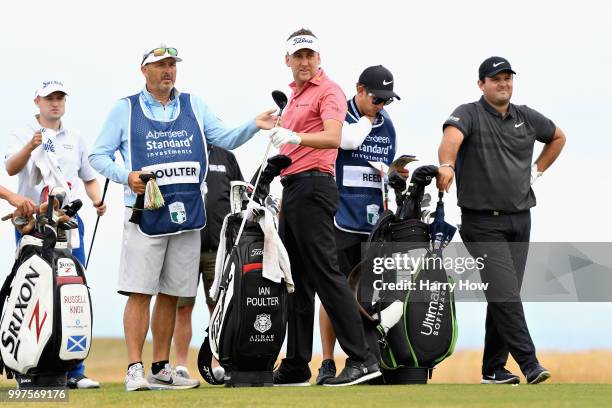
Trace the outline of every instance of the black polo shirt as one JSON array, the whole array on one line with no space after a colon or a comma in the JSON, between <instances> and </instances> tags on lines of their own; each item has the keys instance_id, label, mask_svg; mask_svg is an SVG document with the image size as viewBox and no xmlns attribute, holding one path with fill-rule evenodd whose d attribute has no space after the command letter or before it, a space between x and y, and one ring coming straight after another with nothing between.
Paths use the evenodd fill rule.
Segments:
<instances>
[{"instance_id":1,"label":"black polo shirt","mask_svg":"<svg viewBox=\"0 0 612 408\"><path fill-rule=\"evenodd\" d=\"M538 112L524 105L509 104L508 114L504 117L482 98L478 101L459 106L444 123L443 127L452 126L460 130L464 137L455 162L458 205L463 208L478 210L496 210L510 212L524 211L536 205L535 196L530 186L530 179L534 145L536 140L543 143L550 143L557 128L553 122Z\"/></svg>"},{"instance_id":2,"label":"black polo shirt","mask_svg":"<svg viewBox=\"0 0 612 408\"><path fill-rule=\"evenodd\" d=\"M206 177L207 191L205 202L207 221L206 227L201 230L201 250L214 250L218 249L220 233L224 218L231 210L230 203L230 181L242 181L243 177L239 166L233 153L215 146L208 145L208 172Z\"/></svg>"}]
</instances>

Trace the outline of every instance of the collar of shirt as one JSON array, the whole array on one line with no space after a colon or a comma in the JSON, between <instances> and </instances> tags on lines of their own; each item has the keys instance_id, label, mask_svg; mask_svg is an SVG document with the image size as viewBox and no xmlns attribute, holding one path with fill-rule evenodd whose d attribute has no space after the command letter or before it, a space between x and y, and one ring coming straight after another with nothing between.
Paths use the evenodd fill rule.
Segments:
<instances>
[{"instance_id":1,"label":"collar of shirt","mask_svg":"<svg viewBox=\"0 0 612 408\"><path fill-rule=\"evenodd\" d=\"M40 124L39 119L40 115L39 114L35 114L34 119L30 124L31 129L36 132L37 132L44 127ZM64 125L63 121L60 121L60 125L59 129L56 130L56 137L59 136L63 136L65 135L67 131Z\"/></svg>"},{"instance_id":2,"label":"collar of shirt","mask_svg":"<svg viewBox=\"0 0 612 408\"><path fill-rule=\"evenodd\" d=\"M482 96L479 101L479 102L487 112L503 120L507 118L515 118L516 116L516 110L515 106L511 103L509 105L507 115L504 117L492 106L485 100L484 96Z\"/></svg>"},{"instance_id":3,"label":"collar of shirt","mask_svg":"<svg viewBox=\"0 0 612 408\"><path fill-rule=\"evenodd\" d=\"M296 96L303 92L311 85L319 85L328 79L322 68L318 68L317 72L315 74L308 82L304 84L304 86L298 93L296 82L294 81L289 84L289 86L292 90L295 97Z\"/></svg>"},{"instance_id":4,"label":"collar of shirt","mask_svg":"<svg viewBox=\"0 0 612 408\"><path fill-rule=\"evenodd\" d=\"M166 105L164 105L155 98L147 89L145 85L140 93L141 102L147 109L149 111L144 114L147 116L151 115L151 119L158 120L174 120L178 113L180 92L175 88L172 89L170 99ZM161 112L166 112L161 114L161 118L159 114Z\"/></svg>"}]
</instances>

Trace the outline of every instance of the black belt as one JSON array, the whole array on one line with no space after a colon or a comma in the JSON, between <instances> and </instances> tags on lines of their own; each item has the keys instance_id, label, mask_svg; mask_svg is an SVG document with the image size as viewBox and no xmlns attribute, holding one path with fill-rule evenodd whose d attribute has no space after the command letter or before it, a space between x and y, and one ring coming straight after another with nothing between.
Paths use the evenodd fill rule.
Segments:
<instances>
[{"instance_id":1,"label":"black belt","mask_svg":"<svg viewBox=\"0 0 612 408\"><path fill-rule=\"evenodd\" d=\"M333 177L330 173L319 171L305 171L300 173L294 174L281 178L281 184L285 187L289 185L292 182L298 179L309 177L327 177L331 178Z\"/></svg>"},{"instance_id":2,"label":"black belt","mask_svg":"<svg viewBox=\"0 0 612 408\"><path fill-rule=\"evenodd\" d=\"M481 215L499 216L502 215L511 215L522 214L530 211L528 210L518 211L510 212L512 211L490 210L476 210L465 208L461 208L461 210L462 214Z\"/></svg>"}]
</instances>

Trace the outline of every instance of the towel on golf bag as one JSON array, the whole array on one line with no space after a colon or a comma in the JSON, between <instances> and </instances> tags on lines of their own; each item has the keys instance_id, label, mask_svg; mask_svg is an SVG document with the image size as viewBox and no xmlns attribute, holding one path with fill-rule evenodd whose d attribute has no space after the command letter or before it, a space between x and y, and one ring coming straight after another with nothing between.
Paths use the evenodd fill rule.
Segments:
<instances>
[{"instance_id":1,"label":"towel on golf bag","mask_svg":"<svg viewBox=\"0 0 612 408\"><path fill-rule=\"evenodd\" d=\"M43 239L26 234L22 239L17 257L11 272L7 277L0 291L0 357L0 373L4 367L9 378L16 374L38 375L63 374L88 356L91 340L92 320L91 301L83 267L68 249L54 249L54 243L49 245L47 237Z\"/></svg>"},{"instance_id":2,"label":"towel on golf bag","mask_svg":"<svg viewBox=\"0 0 612 408\"><path fill-rule=\"evenodd\" d=\"M284 279L288 293L294 293L294 284L292 278L289 257L276 228L275 217L268 209L252 201L251 207L253 211L248 209L241 212L241 217L246 217L250 221L256 220L259 224L264 234L263 263L263 277L277 283ZM216 301L219 293L219 287L224 270L230 254L227 250L226 232L229 218L233 214L228 214L224 219L220 235L220 241L216 257L215 268L215 277L210 292L211 298ZM255 216L253 210L257 212L263 211L263 216Z\"/></svg>"}]
</instances>

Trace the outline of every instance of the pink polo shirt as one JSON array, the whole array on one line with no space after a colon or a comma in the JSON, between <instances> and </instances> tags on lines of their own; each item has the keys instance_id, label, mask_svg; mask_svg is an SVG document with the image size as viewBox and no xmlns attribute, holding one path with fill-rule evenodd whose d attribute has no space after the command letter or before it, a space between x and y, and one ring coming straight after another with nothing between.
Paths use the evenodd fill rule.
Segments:
<instances>
[{"instance_id":1,"label":"pink polo shirt","mask_svg":"<svg viewBox=\"0 0 612 408\"><path fill-rule=\"evenodd\" d=\"M343 124L347 110L346 98L340 87L326 76L323 70L319 69L313 78L305 84L302 90L297 92L295 82L291 83L292 93L282 117L283 127L299 133L316 133L324 130L323 121L327 119L334 119ZM338 149L319 149L297 145L288 144L281 147L280 153L289 156L292 160L292 164L281 172L281 176L286 176L312 170L327 172L334 175L334 167Z\"/></svg>"}]
</instances>

